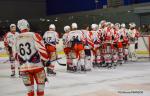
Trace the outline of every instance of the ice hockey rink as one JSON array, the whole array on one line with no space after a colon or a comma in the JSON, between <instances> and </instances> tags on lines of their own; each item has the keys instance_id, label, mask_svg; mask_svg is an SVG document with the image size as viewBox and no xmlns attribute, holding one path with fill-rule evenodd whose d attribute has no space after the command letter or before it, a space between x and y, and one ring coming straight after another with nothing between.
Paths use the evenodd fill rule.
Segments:
<instances>
[{"instance_id":1,"label":"ice hockey rink","mask_svg":"<svg viewBox=\"0 0 150 96\"><path fill-rule=\"evenodd\" d=\"M57 65L56 68L57 75L55 76L50 76L48 77L49 81L46 85L45 92L46 96L150 96L150 64L149 59L144 59L140 58L137 62L128 62L122 65L123 66L119 66L115 69L99 68L94 69L93 68L91 72L81 73L70 73L66 72L66 67ZM10 64L8 63L2 63L3 62L8 59L3 57L4 58L0 58L1 64L0 65L0 96L26 96L26 89L22 82L22 79L17 76L13 78L10 77L11 72L10 69ZM62 60L61 60L60 62L66 62Z\"/></svg>"}]
</instances>

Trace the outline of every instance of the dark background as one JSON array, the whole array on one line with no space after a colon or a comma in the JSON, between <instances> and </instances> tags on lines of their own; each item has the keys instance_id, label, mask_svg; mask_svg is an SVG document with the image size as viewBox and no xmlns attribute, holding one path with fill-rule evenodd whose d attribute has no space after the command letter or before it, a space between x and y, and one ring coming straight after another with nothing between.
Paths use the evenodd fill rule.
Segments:
<instances>
[{"instance_id":1,"label":"dark background","mask_svg":"<svg viewBox=\"0 0 150 96\"><path fill-rule=\"evenodd\" d=\"M99 8L103 8L104 5L107 5L107 0L48 0L46 1L47 9L46 7L47 11L47 15L51 15L55 14L66 13L75 12L84 11L91 10ZM123 5L128 5L138 3L150 2L150 0L119 0L123 2Z\"/></svg>"},{"instance_id":2,"label":"dark background","mask_svg":"<svg viewBox=\"0 0 150 96\"><path fill-rule=\"evenodd\" d=\"M0 0L0 37L2 37L5 33L9 31L9 26L12 22L13 23L17 24L18 19L27 19L29 22L31 27L31 31L34 31L39 33L42 34L48 29L49 24L55 24L58 32L63 33L63 27L66 25L71 25L71 23L76 22L78 23L79 27L80 29L84 23L85 24L99 23L101 19L105 19L114 23L119 22L119 23L123 22L127 23L131 22L135 22L138 26L144 24L150 24L150 15L149 13L139 14L135 14L134 11L134 7L145 6L150 6L150 3L146 3L144 2L150 2L150 0ZM109 6L109 1L116 1L116 3L120 1L122 5L118 6L112 6L114 7ZM142 3L145 3L144 6ZM141 3L140 5L137 4Z\"/></svg>"}]
</instances>

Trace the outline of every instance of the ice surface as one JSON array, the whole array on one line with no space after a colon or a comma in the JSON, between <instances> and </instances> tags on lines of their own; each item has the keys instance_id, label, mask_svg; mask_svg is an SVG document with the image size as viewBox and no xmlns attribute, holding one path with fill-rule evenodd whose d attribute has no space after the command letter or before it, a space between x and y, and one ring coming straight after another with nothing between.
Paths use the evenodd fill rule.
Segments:
<instances>
[{"instance_id":1,"label":"ice surface","mask_svg":"<svg viewBox=\"0 0 150 96\"><path fill-rule=\"evenodd\" d=\"M150 96L150 63L149 61L145 62L143 61L139 61L141 62L129 62L123 65L124 66L119 66L115 69L109 69L103 68L97 69L99 68L94 69L93 68L91 72L83 73L67 73L66 71L66 67L61 66L57 65L56 68L57 75L48 77L50 83L46 83L45 94L45 96ZM17 78L19 77L17 75L16 78L11 78L10 76L11 72L10 69L10 64L8 63L0 63L0 96L26 96L26 90L21 78ZM135 91L144 92L142 93L128 93L131 91ZM4 57L0 62L4 61ZM127 93L120 93L122 92L129 92Z\"/></svg>"}]
</instances>

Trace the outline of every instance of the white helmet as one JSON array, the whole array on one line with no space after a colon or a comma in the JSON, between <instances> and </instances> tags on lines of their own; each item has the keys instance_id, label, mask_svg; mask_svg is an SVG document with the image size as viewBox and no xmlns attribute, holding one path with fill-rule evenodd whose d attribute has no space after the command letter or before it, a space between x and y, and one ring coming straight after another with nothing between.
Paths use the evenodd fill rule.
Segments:
<instances>
[{"instance_id":1,"label":"white helmet","mask_svg":"<svg viewBox=\"0 0 150 96\"><path fill-rule=\"evenodd\" d=\"M69 27L68 25L64 27L64 30L65 32L70 31L70 25Z\"/></svg>"},{"instance_id":2,"label":"white helmet","mask_svg":"<svg viewBox=\"0 0 150 96\"><path fill-rule=\"evenodd\" d=\"M78 28L77 23L72 23L71 27L73 28L71 29L77 29Z\"/></svg>"},{"instance_id":3,"label":"white helmet","mask_svg":"<svg viewBox=\"0 0 150 96\"><path fill-rule=\"evenodd\" d=\"M51 29L55 30L56 28L54 24L50 24L49 27L49 29Z\"/></svg>"},{"instance_id":4,"label":"white helmet","mask_svg":"<svg viewBox=\"0 0 150 96\"><path fill-rule=\"evenodd\" d=\"M12 27L16 27L16 25L15 24L11 24L10 27L11 28Z\"/></svg>"},{"instance_id":5,"label":"white helmet","mask_svg":"<svg viewBox=\"0 0 150 96\"><path fill-rule=\"evenodd\" d=\"M17 26L19 29L20 30L28 29L29 27L29 22L28 24L27 20L23 19L21 20L19 20L17 24Z\"/></svg>"},{"instance_id":6,"label":"white helmet","mask_svg":"<svg viewBox=\"0 0 150 96\"><path fill-rule=\"evenodd\" d=\"M114 26L114 24L112 22L111 25L112 29Z\"/></svg>"},{"instance_id":7,"label":"white helmet","mask_svg":"<svg viewBox=\"0 0 150 96\"><path fill-rule=\"evenodd\" d=\"M91 26L92 30L96 30L94 31L98 30L98 25L96 24L92 24Z\"/></svg>"},{"instance_id":8,"label":"white helmet","mask_svg":"<svg viewBox=\"0 0 150 96\"><path fill-rule=\"evenodd\" d=\"M101 20L99 24L99 28L100 27L104 25L106 25L106 20Z\"/></svg>"},{"instance_id":9,"label":"white helmet","mask_svg":"<svg viewBox=\"0 0 150 96\"><path fill-rule=\"evenodd\" d=\"M121 26L123 28L125 28L126 27L125 23L122 23Z\"/></svg>"},{"instance_id":10,"label":"white helmet","mask_svg":"<svg viewBox=\"0 0 150 96\"><path fill-rule=\"evenodd\" d=\"M115 26L119 28L120 28L120 24L119 23L115 23Z\"/></svg>"},{"instance_id":11,"label":"white helmet","mask_svg":"<svg viewBox=\"0 0 150 96\"><path fill-rule=\"evenodd\" d=\"M136 27L136 24L134 23L129 23L129 26L132 28Z\"/></svg>"},{"instance_id":12,"label":"white helmet","mask_svg":"<svg viewBox=\"0 0 150 96\"><path fill-rule=\"evenodd\" d=\"M111 22L106 22L107 27L109 25L111 25Z\"/></svg>"},{"instance_id":13,"label":"white helmet","mask_svg":"<svg viewBox=\"0 0 150 96\"><path fill-rule=\"evenodd\" d=\"M102 20L100 23L102 26L102 24L106 24L106 20Z\"/></svg>"}]
</instances>

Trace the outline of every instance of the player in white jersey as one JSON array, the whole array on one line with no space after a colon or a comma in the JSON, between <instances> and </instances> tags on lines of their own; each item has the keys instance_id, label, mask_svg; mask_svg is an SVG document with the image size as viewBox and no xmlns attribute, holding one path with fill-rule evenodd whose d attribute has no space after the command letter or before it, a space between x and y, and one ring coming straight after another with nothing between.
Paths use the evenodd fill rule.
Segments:
<instances>
[{"instance_id":1,"label":"player in white jersey","mask_svg":"<svg viewBox=\"0 0 150 96\"><path fill-rule=\"evenodd\" d=\"M129 43L128 36L128 30L126 29L126 25L123 23L122 22L120 32L122 32L123 40L122 45L123 43L123 48L124 56L124 60L127 61L128 57L127 59L128 53L128 47Z\"/></svg>"},{"instance_id":2,"label":"player in white jersey","mask_svg":"<svg viewBox=\"0 0 150 96\"><path fill-rule=\"evenodd\" d=\"M71 49L72 47L71 51L72 49L71 56L71 57L73 61L73 65L74 71L81 70L81 71L85 71L85 64L84 59L85 55L84 50L85 39L82 31L81 30L77 30L78 27L76 23L72 23L72 27L71 25L72 29L72 30L73 31L69 32L67 40L67 42L70 42L71 44Z\"/></svg>"},{"instance_id":3,"label":"player in white jersey","mask_svg":"<svg viewBox=\"0 0 150 96\"><path fill-rule=\"evenodd\" d=\"M99 30L98 29L98 25L96 24L92 24L91 27L92 30L90 31L92 35L91 37L93 44L94 42L93 55L93 67L97 67L101 66L101 61L102 63L101 56L101 52L100 47L101 43Z\"/></svg>"},{"instance_id":4,"label":"player in white jersey","mask_svg":"<svg viewBox=\"0 0 150 96\"><path fill-rule=\"evenodd\" d=\"M58 44L59 40L59 38L58 33L54 30L56 30L56 28L54 24L50 24L49 26L49 30L45 32L45 35L44 33L43 37L47 51L50 59L52 61L50 65L47 69L47 73L50 74L56 75L55 74L57 73L55 72L54 71L54 66L56 65L57 61L56 62L57 57L56 48L56 44Z\"/></svg>"},{"instance_id":5,"label":"player in white jersey","mask_svg":"<svg viewBox=\"0 0 150 96\"><path fill-rule=\"evenodd\" d=\"M10 32L7 32L4 37L4 43L6 50L7 51L9 55L9 59L11 64L11 69L12 73L11 76L15 76L15 62L14 51L16 50L14 50L16 38L19 34L20 33L16 32L16 25L15 24L11 24L10 27Z\"/></svg>"},{"instance_id":6,"label":"player in white jersey","mask_svg":"<svg viewBox=\"0 0 150 96\"><path fill-rule=\"evenodd\" d=\"M72 71L73 70L73 66L71 56L71 46L70 42L67 42L68 35L71 30L70 26L65 26L64 29L65 33L62 38L63 40L64 53L65 53L67 60L67 71Z\"/></svg>"},{"instance_id":7,"label":"player in white jersey","mask_svg":"<svg viewBox=\"0 0 150 96\"><path fill-rule=\"evenodd\" d=\"M104 36L103 46L104 54L105 66L108 66L109 68L112 67L112 62L113 64L112 60L112 56L113 44L112 40L113 42L113 38L112 38L114 30L112 30L111 23L112 22L108 22L107 21L106 26L104 30L105 30L104 33L105 31Z\"/></svg>"},{"instance_id":8,"label":"player in white jersey","mask_svg":"<svg viewBox=\"0 0 150 96\"><path fill-rule=\"evenodd\" d=\"M86 71L90 71L91 69L92 61L91 58L92 60L91 55L92 57L91 51L94 46L94 42L93 44L91 37L92 39L92 34L89 30L89 26L87 26L86 23L83 27L83 29L81 30L83 33L86 41L85 42L85 47L84 45L85 53L85 67Z\"/></svg>"},{"instance_id":9,"label":"player in white jersey","mask_svg":"<svg viewBox=\"0 0 150 96\"><path fill-rule=\"evenodd\" d=\"M135 45L137 41L136 40L136 36L138 32L135 28L136 26L136 24L134 23L130 23L129 25L130 27L128 31L129 41L129 45L130 43L129 48L129 59L132 61L136 61L137 60L137 56L135 50Z\"/></svg>"},{"instance_id":10,"label":"player in white jersey","mask_svg":"<svg viewBox=\"0 0 150 96\"><path fill-rule=\"evenodd\" d=\"M16 49L15 56L19 63L20 67L21 75L23 82L26 87L28 92L27 95L28 96L35 96L34 89L34 81L36 81L37 87L36 96L44 96L44 91L46 75L45 76L44 65L47 64L51 64L46 62L49 62L48 54L47 54L43 39L42 38L39 34L31 32L30 33L29 23L24 19L21 20L19 20L17 25L21 33L17 36L15 44L16 44Z\"/></svg>"},{"instance_id":11,"label":"player in white jersey","mask_svg":"<svg viewBox=\"0 0 150 96\"><path fill-rule=\"evenodd\" d=\"M106 20L102 20L99 25L99 30L101 43L101 57L102 65L100 66L106 65L104 64L105 62L104 57L105 53L105 49L103 45L104 45L105 38L104 34L105 36L107 24Z\"/></svg>"},{"instance_id":12,"label":"player in white jersey","mask_svg":"<svg viewBox=\"0 0 150 96\"><path fill-rule=\"evenodd\" d=\"M123 43L124 31L122 30L120 30L120 25L121 24L117 23L115 25L115 31L117 34L116 35L116 39L118 51L118 55L119 59L118 60L119 64L123 64L124 62L123 57L124 59L123 48Z\"/></svg>"}]
</instances>

